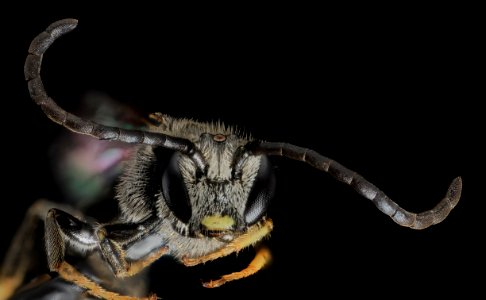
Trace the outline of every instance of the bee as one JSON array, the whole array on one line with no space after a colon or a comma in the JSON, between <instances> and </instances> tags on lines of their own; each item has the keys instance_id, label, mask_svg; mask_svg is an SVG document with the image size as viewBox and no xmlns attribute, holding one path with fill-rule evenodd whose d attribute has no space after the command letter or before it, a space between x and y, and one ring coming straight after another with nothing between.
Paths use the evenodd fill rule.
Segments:
<instances>
[{"instance_id":1,"label":"bee","mask_svg":"<svg viewBox=\"0 0 486 300\"><path fill-rule=\"evenodd\" d=\"M276 179L269 157L280 156L303 162L330 175L351 187L399 225L416 229L423 229L443 221L457 204L461 196L462 182L460 176L453 180L444 198L432 209L419 213L410 212L402 208L374 185L355 172L313 150L289 144L254 140L221 123L202 123L187 119L177 119L161 113L152 114L149 128L140 130L109 126L79 117L64 110L46 93L40 74L43 55L56 39L76 28L78 20L64 19L52 24L31 42L24 70L30 94L34 101L50 119L73 132L103 140L137 145L126 164L116 189L116 199L121 213L115 220L105 223L99 222L68 206L55 205L46 201L39 201L30 209L24 224L12 244L0 274L0 299L5 299L12 295L23 282L29 259L21 244L32 232L32 222L43 219L46 258L50 271L57 273L62 281L51 284L68 284L69 289L81 290L89 297L108 299L155 299L156 295L140 295L123 286L106 285L98 280L99 276L85 265L102 264L117 284L117 279L139 279L148 267L163 256L169 256L186 266L194 266L224 257L258 244L272 232L273 223L266 213L275 194ZM205 287L212 288L253 275L269 263L272 255L267 247L258 247L255 256L246 268L202 283ZM163 156L164 151L172 151L171 158L165 162ZM76 263L72 262L73 257L82 257Z\"/></svg>"}]
</instances>

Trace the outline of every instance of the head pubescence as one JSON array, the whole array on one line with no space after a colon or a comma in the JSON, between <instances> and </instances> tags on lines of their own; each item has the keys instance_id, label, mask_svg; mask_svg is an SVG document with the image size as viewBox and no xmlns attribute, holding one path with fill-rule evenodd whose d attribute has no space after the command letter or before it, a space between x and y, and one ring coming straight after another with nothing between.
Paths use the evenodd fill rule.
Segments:
<instances>
[{"instance_id":1,"label":"head pubescence","mask_svg":"<svg viewBox=\"0 0 486 300\"><path fill-rule=\"evenodd\" d=\"M215 237L223 241L229 241L263 219L275 189L275 175L268 159L265 155L241 155L248 140L235 134L234 130L221 124L208 124L182 119L174 119L163 115L162 125L155 129L179 137L186 138L192 142L205 160L206 168L203 173L190 156L180 152L173 152L168 163L162 163L167 157L159 156L157 148L141 147L130 163L118 189L118 198L123 214L132 221L136 221L135 216L139 215L138 219L143 218L139 207L154 204L159 216L171 222L174 229L181 235L192 237Z\"/></svg>"},{"instance_id":2,"label":"head pubescence","mask_svg":"<svg viewBox=\"0 0 486 300\"><path fill-rule=\"evenodd\" d=\"M237 154L243 141L234 134L227 135L219 133L215 134L203 133L195 144L201 152L207 163L207 168L204 174L199 174L197 168L190 158L180 153L174 153L162 177L162 196L166 205L175 219L174 226L181 232L195 237L204 236L215 237L225 240L230 240L250 226L258 222L264 217L270 200L274 193L275 180L272 168L266 156L254 156L250 155L242 158L240 174L235 177L234 168L240 158Z\"/></svg>"}]
</instances>

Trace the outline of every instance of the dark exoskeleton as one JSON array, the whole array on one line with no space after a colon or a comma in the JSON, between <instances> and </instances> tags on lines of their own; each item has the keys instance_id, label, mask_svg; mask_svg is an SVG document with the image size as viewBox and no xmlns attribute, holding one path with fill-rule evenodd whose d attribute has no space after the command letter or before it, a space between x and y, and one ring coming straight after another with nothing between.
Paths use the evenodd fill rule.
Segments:
<instances>
[{"instance_id":1,"label":"dark exoskeleton","mask_svg":"<svg viewBox=\"0 0 486 300\"><path fill-rule=\"evenodd\" d=\"M359 175L336 162L311 150L289 144L258 141L239 136L233 129L220 124L207 124L184 119L175 119L159 113L150 115L154 124L146 130L130 130L102 125L67 112L47 95L40 76L43 54L56 39L78 26L75 19L66 19L54 23L32 41L25 65L25 74L31 97L50 119L72 131L99 139L139 145L127 164L118 186L116 196L122 214L114 221L104 224L91 221L78 212L69 208L49 207L49 201L35 204L27 218L29 224L35 219L45 220L45 247L50 270L59 273L59 277L94 297L112 299L132 299L132 296L126 296L102 286L66 260L67 249L82 254L96 254L108 265L115 278L124 278L136 275L163 255L170 255L189 267L225 256L257 243L271 232L274 223L265 215L269 203L274 194L275 178L267 156L280 156L304 162L327 173L356 190L359 194L373 202L379 210L393 219L397 224L415 229L422 229L443 221L459 201L462 187L461 177L454 179L443 199L433 209L420 213L412 213L400 207L379 189ZM8 253L0 275L0 299L8 298L22 283L28 263L28 247L20 248L19 241L29 234L28 225L17 236ZM229 281L252 275L265 266L270 258L268 249L261 247L246 269L203 284L207 287L217 287ZM157 169L160 149L174 150L174 154L164 171Z\"/></svg>"}]
</instances>

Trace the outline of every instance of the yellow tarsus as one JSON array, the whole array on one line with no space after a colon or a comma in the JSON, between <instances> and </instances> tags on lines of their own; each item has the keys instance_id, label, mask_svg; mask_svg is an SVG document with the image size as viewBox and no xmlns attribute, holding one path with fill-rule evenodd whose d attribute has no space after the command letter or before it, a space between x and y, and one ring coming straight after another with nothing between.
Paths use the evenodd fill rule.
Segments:
<instances>
[{"instance_id":1,"label":"yellow tarsus","mask_svg":"<svg viewBox=\"0 0 486 300\"><path fill-rule=\"evenodd\" d=\"M271 254L268 248L262 247L257 253L254 259L249 263L248 267L238 272L234 272L230 274L224 275L220 278L216 280L212 280L208 282L203 283L203 286L207 288L213 288L218 287L228 282L244 278L252 275L256 273L269 263L271 260Z\"/></svg>"},{"instance_id":2,"label":"yellow tarsus","mask_svg":"<svg viewBox=\"0 0 486 300\"><path fill-rule=\"evenodd\" d=\"M66 280L70 282L74 283L78 286L84 289L91 295L101 299L114 300L153 300L157 299L156 295L151 295L148 297L139 298L130 296L124 296L114 292L108 291L79 272L72 266L68 263L64 261L60 265L58 272L61 277Z\"/></svg>"}]
</instances>

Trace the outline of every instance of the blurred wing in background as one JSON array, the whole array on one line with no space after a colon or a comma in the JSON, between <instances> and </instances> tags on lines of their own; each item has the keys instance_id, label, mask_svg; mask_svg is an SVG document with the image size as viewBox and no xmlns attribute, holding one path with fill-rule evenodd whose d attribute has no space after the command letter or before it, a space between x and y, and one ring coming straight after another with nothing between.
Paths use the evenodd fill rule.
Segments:
<instances>
[{"instance_id":1,"label":"blurred wing in background","mask_svg":"<svg viewBox=\"0 0 486 300\"><path fill-rule=\"evenodd\" d=\"M119 142L101 141L85 135L73 134L65 129L51 147L50 152L53 172L62 196L58 199L41 200L34 203L26 216L22 227L18 230L6 260L14 261L20 258L22 267L11 262L3 265L7 274L13 268L12 273L20 272L24 282L16 293L11 299L91 299L78 287L61 279L55 274L48 275L47 263L45 257L42 221L50 208L62 206L63 210L84 213L88 211L90 216L108 221L116 217L118 212L113 195L114 186L123 169L123 163L132 153L133 145ZM81 104L82 110L79 114L102 124L130 129L142 129L147 123L132 109L101 93L88 93ZM142 272L133 278L123 279L116 278L99 255L93 255L86 258L80 257L70 257L75 261L76 267L96 281L113 290L126 294L145 295L147 287L147 272ZM3 299L1 286L0 288L0 300Z\"/></svg>"},{"instance_id":2,"label":"blurred wing in background","mask_svg":"<svg viewBox=\"0 0 486 300\"><path fill-rule=\"evenodd\" d=\"M102 199L109 197L113 190L112 188L117 178L121 174L124 160L130 156L133 145L121 142L101 141L85 135L73 134L67 131L53 145L50 152L55 176L63 195L63 200L77 208L84 209L96 203ZM81 106L83 110L79 114L101 124L129 129L141 129L147 124L133 109L116 102L107 95L96 93L89 93L85 98Z\"/></svg>"}]
</instances>

